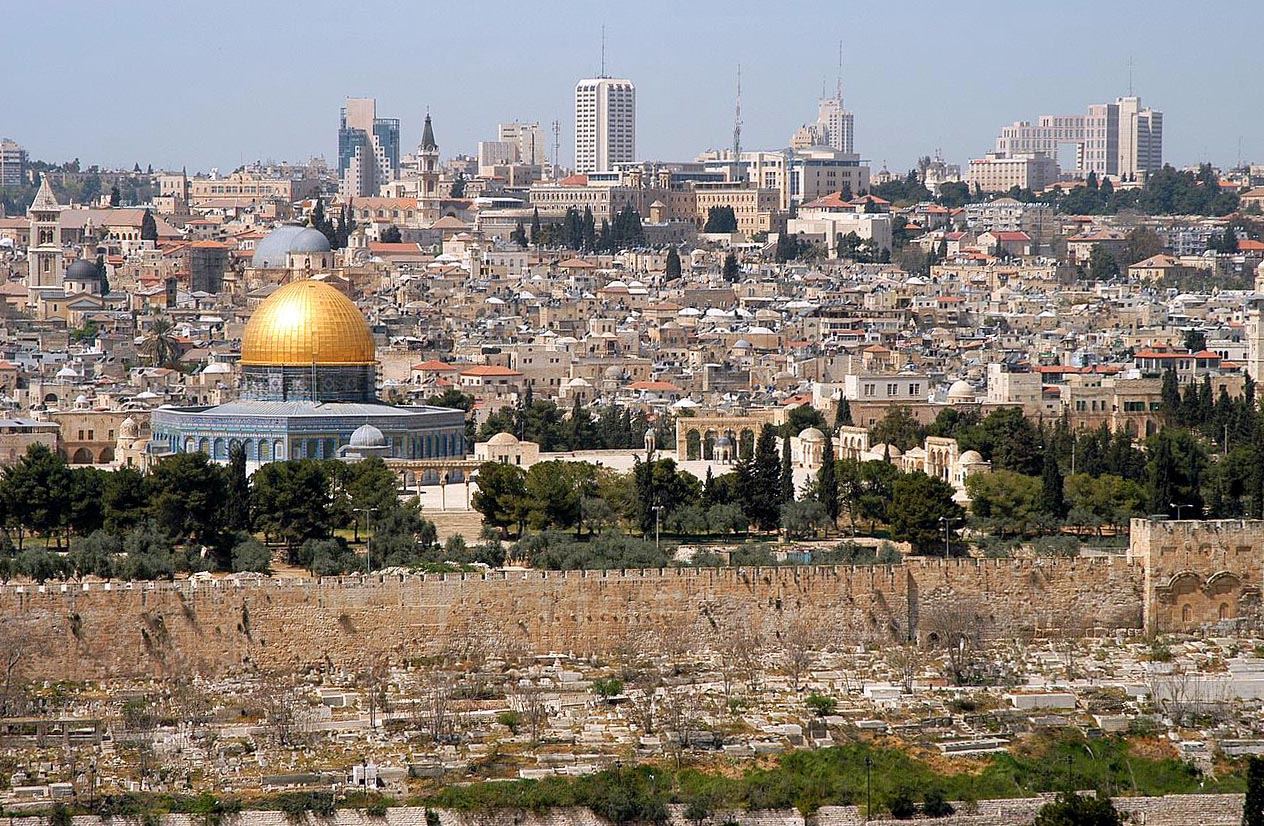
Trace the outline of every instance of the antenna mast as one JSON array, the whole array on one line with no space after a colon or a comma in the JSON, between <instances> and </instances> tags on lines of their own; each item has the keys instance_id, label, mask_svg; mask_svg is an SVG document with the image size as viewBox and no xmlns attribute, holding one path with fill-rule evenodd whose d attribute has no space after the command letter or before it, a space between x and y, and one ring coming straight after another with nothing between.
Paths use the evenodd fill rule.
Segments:
<instances>
[{"instance_id":1,"label":"antenna mast","mask_svg":"<svg viewBox=\"0 0 1264 826\"><path fill-rule=\"evenodd\" d=\"M733 153L732 160L735 164L740 162L741 146L741 128L742 124L741 109L741 66L739 62L737 69L737 89L735 115L733 138Z\"/></svg>"},{"instance_id":2,"label":"antenna mast","mask_svg":"<svg viewBox=\"0 0 1264 826\"><path fill-rule=\"evenodd\" d=\"M605 27L603 23L601 27L601 50L600 69L599 78L606 78L605 63Z\"/></svg>"},{"instance_id":3,"label":"antenna mast","mask_svg":"<svg viewBox=\"0 0 1264 826\"><path fill-rule=\"evenodd\" d=\"M1131 55L1128 62L1128 93L1129 97L1133 97L1133 65L1134 61Z\"/></svg>"},{"instance_id":4,"label":"antenna mast","mask_svg":"<svg viewBox=\"0 0 1264 826\"><path fill-rule=\"evenodd\" d=\"M553 136L554 136L553 147L553 177L555 181L558 177L559 169L560 125L559 120L555 119L552 124Z\"/></svg>"},{"instance_id":5,"label":"antenna mast","mask_svg":"<svg viewBox=\"0 0 1264 826\"><path fill-rule=\"evenodd\" d=\"M842 99L842 85L843 63L843 43L840 38L838 50L838 69L836 79L836 97L840 102Z\"/></svg>"}]
</instances>

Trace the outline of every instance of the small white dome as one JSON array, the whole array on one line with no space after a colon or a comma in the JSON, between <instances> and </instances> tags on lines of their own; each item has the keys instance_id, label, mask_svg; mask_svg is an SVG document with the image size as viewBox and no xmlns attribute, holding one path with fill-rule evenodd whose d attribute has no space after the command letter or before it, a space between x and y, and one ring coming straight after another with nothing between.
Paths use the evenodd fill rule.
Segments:
<instances>
[{"instance_id":1,"label":"small white dome","mask_svg":"<svg viewBox=\"0 0 1264 826\"><path fill-rule=\"evenodd\" d=\"M825 438L824 434L817 428L813 427L809 427L799 432L798 437L801 441L814 442L823 442Z\"/></svg>"},{"instance_id":2,"label":"small white dome","mask_svg":"<svg viewBox=\"0 0 1264 826\"><path fill-rule=\"evenodd\" d=\"M960 455L958 462L962 465L974 465L984 463L984 460L980 453L974 450L968 450Z\"/></svg>"},{"instance_id":3,"label":"small white dome","mask_svg":"<svg viewBox=\"0 0 1264 826\"><path fill-rule=\"evenodd\" d=\"M949 402L974 401L976 397L975 389L968 382L959 379L950 386L948 393Z\"/></svg>"},{"instance_id":4,"label":"small white dome","mask_svg":"<svg viewBox=\"0 0 1264 826\"><path fill-rule=\"evenodd\" d=\"M519 444L519 440L511 433L507 432L501 432L493 436L488 440L488 444L494 446L513 446Z\"/></svg>"},{"instance_id":5,"label":"small white dome","mask_svg":"<svg viewBox=\"0 0 1264 826\"><path fill-rule=\"evenodd\" d=\"M387 442L385 437L381 430L370 424L364 424L355 430L350 437L349 446L355 448L378 448L386 446Z\"/></svg>"}]
</instances>

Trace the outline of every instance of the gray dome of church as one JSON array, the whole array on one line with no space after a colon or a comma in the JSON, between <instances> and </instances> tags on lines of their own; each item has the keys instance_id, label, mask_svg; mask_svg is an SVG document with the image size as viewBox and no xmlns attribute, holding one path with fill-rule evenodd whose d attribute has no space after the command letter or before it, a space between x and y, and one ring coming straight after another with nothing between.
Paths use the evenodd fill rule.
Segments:
<instances>
[{"instance_id":1,"label":"gray dome of church","mask_svg":"<svg viewBox=\"0 0 1264 826\"><path fill-rule=\"evenodd\" d=\"M95 281L99 280L99 274L95 264L85 259L80 258L73 262L66 270L64 274L64 279L72 282Z\"/></svg>"},{"instance_id":2,"label":"gray dome of church","mask_svg":"<svg viewBox=\"0 0 1264 826\"><path fill-rule=\"evenodd\" d=\"M257 243L252 258L252 267L271 269L287 267L287 256L292 253L325 253L331 250L329 242L325 235L317 229L291 224L286 224L276 228Z\"/></svg>"},{"instance_id":3,"label":"gray dome of church","mask_svg":"<svg viewBox=\"0 0 1264 826\"><path fill-rule=\"evenodd\" d=\"M354 448L377 447L383 447L387 446L387 440L381 430L369 424L365 424L356 429L352 434L349 441L349 445Z\"/></svg>"}]
</instances>

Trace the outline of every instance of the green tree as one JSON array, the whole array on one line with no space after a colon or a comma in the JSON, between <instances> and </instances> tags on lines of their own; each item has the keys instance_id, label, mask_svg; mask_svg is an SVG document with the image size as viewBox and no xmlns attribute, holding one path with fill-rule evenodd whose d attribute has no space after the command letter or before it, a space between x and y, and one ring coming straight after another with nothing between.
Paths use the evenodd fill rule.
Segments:
<instances>
[{"instance_id":1,"label":"green tree","mask_svg":"<svg viewBox=\"0 0 1264 826\"><path fill-rule=\"evenodd\" d=\"M1101 244L1095 244L1092 248L1088 262L1088 276L1095 281L1108 281L1120 276L1120 267L1114 256Z\"/></svg>"},{"instance_id":2,"label":"green tree","mask_svg":"<svg viewBox=\"0 0 1264 826\"><path fill-rule=\"evenodd\" d=\"M1170 367L1163 372L1161 387L1161 400L1164 414L1169 424L1177 424L1181 422L1183 410L1178 378L1174 370Z\"/></svg>"},{"instance_id":3,"label":"green tree","mask_svg":"<svg viewBox=\"0 0 1264 826\"><path fill-rule=\"evenodd\" d=\"M781 526L788 536L795 536L815 535L828 527L829 519L826 509L820 502L813 499L801 501L788 501L783 504L780 511L781 521Z\"/></svg>"},{"instance_id":4,"label":"green tree","mask_svg":"<svg viewBox=\"0 0 1264 826\"><path fill-rule=\"evenodd\" d=\"M227 529L233 531L250 531L250 495L246 464L246 456L244 448L240 443L234 443L229 452L229 463L226 476L227 498L224 504L224 524Z\"/></svg>"},{"instance_id":5,"label":"green tree","mask_svg":"<svg viewBox=\"0 0 1264 826\"><path fill-rule=\"evenodd\" d=\"M966 429L959 433L958 441L962 450L975 449L992 462L994 469L1010 470L1027 475L1038 475L1042 468L1039 433L1018 407L1008 407L995 410L982 419L978 426Z\"/></svg>"},{"instance_id":6,"label":"green tree","mask_svg":"<svg viewBox=\"0 0 1264 826\"><path fill-rule=\"evenodd\" d=\"M844 426L853 426L853 420L849 402L847 398L840 396L839 403L837 408L834 426L835 431Z\"/></svg>"},{"instance_id":7,"label":"green tree","mask_svg":"<svg viewBox=\"0 0 1264 826\"><path fill-rule=\"evenodd\" d=\"M121 202L121 194L117 184L111 187L109 199L109 206L113 208L119 207Z\"/></svg>"},{"instance_id":8,"label":"green tree","mask_svg":"<svg viewBox=\"0 0 1264 826\"><path fill-rule=\"evenodd\" d=\"M821 458L822 464L817 474L816 496L825 508L831 527L837 523L840 507L838 476L832 436L827 435L823 445Z\"/></svg>"},{"instance_id":9,"label":"green tree","mask_svg":"<svg viewBox=\"0 0 1264 826\"><path fill-rule=\"evenodd\" d=\"M61 547L61 530L68 525L72 491L72 476L64 460L41 443L33 443L16 463L4 469L0 482L0 499L3 503L5 513L15 520L20 529L56 539L58 548ZM19 533L18 549L22 547L22 534Z\"/></svg>"},{"instance_id":10,"label":"green tree","mask_svg":"<svg viewBox=\"0 0 1264 826\"><path fill-rule=\"evenodd\" d=\"M682 268L680 256L675 246L669 247L666 255L665 272L665 280L672 281L681 277L682 272Z\"/></svg>"},{"instance_id":11,"label":"green tree","mask_svg":"<svg viewBox=\"0 0 1264 826\"><path fill-rule=\"evenodd\" d=\"M788 430L783 432L780 455L780 461L778 487L780 504L784 504L795 500L795 490L791 452L790 436Z\"/></svg>"},{"instance_id":12,"label":"green tree","mask_svg":"<svg viewBox=\"0 0 1264 826\"><path fill-rule=\"evenodd\" d=\"M543 231L538 206L533 211L530 229L530 242L534 245L540 245Z\"/></svg>"},{"instance_id":13,"label":"green tree","mask_svg":"<svg viewBox=\"0 0 1264 826\"><path fill-rule=\"evenodd\" d=\"M156 242L158 239L158 232L156 222L150 210L145 209L142 219L140 234L142 241L149 241Z\"/></svg>"},{"instance_id":14,"label":"green tree","mask_svg":"<svg viewBox=\"0 0 1264 826\"><path fill-rule=\"evenodd\" d=\"M380 239L382 243L400 243L402 238L400 229L394 225L390 225L384 229L381 233Z\"/></svg>"},{"instance_id":15,"label":"green tree","mask_svg":"<svg viewBox=\"0 0 1264 826\"><path fill-rule=\"evenodd\" d=\"M458 172L455 177L449 191L449 197L455 199L460 199L465 197L466 184L466 180L462 172Z\"/></svg>"},{"instance_id":16,"label":"green tree","mask_svg":"<svg viewBox=\"0 0 1264 826\"><path fill-rule=\"evenodd\" d=\"M971 511L976 525L982 530L1002 537L1035 535L1045 525L1047 518L1041 507L1042 497L1042 479L1005 470L997 470L989 473L972 474L966 480L966 488L971 498Z\"/></svg>"},{"instance_id":17,"label":"green tree","mask_svg":"<svg viewBox=\"0 0 1264 826\"><path fill-rule=\"evenodd\" d=\"M555 460L533 464L526 474L525 483L527 522L534 529L579 527L582 519L581 509L584 499L595 493L596 467L588 463Z\"/></svg>"},{"instance_id":18,"label":"green tree","mask_svg":"<svg viewBox=\"0 0 1264 826\"><path fill-rule=\"evenodd\" d=\"M917 553L935 553L943 550L941 543L945 528L954 533L963 516L962 508L953 501L954 490L948 483L918 471L900 475L892 489L890 523L892 537L898 541L907 541Z\"/></svg>"},{"instance_id":19,"label":"green tree","mask_svg":"<svg viewBox=\"0 0 1264 826\"><path fill-rule=\"evenodd\" d=\"M233 546L231 553L231 567L234 572L258 572L266 574L270 573L271 554L267 547L252 537L246 537Z\"/></svg>"},{"instance_id":20,"label":"green tree","mask_svg":"<svg viewBox=\"0 0 1264 826\"><path fill-rule=\"evenodd\" d=\"M333 498L331 479L321 462L306 459L273 462L263 465L252 476L252 494L253 524L268 537L281 540L286 544L291 560L302 564L297 554L308 540L329 538L335 526L331 513Z\"/></svg>"},{"instance_id":21,"label":"green tree","mask_svg":"<svg viewBox=\"0 0 1264 826\"><path fill-rule=\"evenodd\" d=\"M1201 518L1204 505L1201 492L1203 475L1207 466L1206 450L1188 431L1165 428L1148 441L1147 454L1151 457L1147 463L1147 478L1149 490L1148 505L1150 513L1165 513L1183 518Z\"/></svg>"},{"instance_id":22,"label":"green tree","mask_svg":"<svg viewBox=\"0 0 1264 826\"><path fill-rule=\"evenodd\" d=\"M1057 457L1053 449L1049 447L1044 450L1041 483L1040 509L1054 520L1059 520L1066 516L1066 510L1064 490L1064 480L1059 466Z\"/></svg>"},{"instance_id":23,"label":"green tree","mask_svg":"<svg viewBox=\"0 0 1264 826\"><path fill-rule=\"evenodd\" d=\"M874 424L870 431L871 443L876 444L889 444L904 452L921 443L924 439L924 431L907 406L898 405L890 407L883 418Z\"/></svg>"},{"instance_id":24,"label":"green tree","mask_svg":"<svg viewBox=\"0 0 1264 826\"><path fill-rule=\"evenodd\" d=\"M708 216L703 228L703 233L732 233L737 231L738 224L734 210L731 206L713 206L708 209Z\"/></svg>"},{"instance_id":25,"label":"green tree","mask_svg":"<svg viewBox=\"0 0 1264 826\"><path fill-rule=\"evenodd\" d=\"M145 478L136 468L124 467L107 474L102 495L104 510L104 525L107 530L117 535L121 535L134 527L144 519L144 512L149 499Z\"/></svg>"},{"instance_id":26,"label":"green tree","mask_svg":"<svg viewBox=\"0 0 1264 826\"><path fill-rule=\"evenodd\" d=\"M1242 826L1264 826L1264 758L1257 756L1249 756L1247 762L1247 786L1243 809Z\"/></svg>"},{"instance_id":27,"label":"green tree","mask_svg":"<svg viewBox=\"0 0 1264 826\"><path fill-rule=\"evenodd\" d=\"M1081 796L1072 792L1066 792L1059 795L1057 799L1045 804L1036 815L1033 826L1123 826L1124 821L1109 798Z\"/></svg>"},{"instance_id":28,"label":"green tree","mask_svg":"<svg viewBox=\"0 0 1264 826\"><path fill-rule=\"evenodd\" d=\"M744 511L761 530L774 530L778 527L780 512L780 490L781 468L776 432L772 425L764 424L757 439L753 458L749 464L749 478L744 485L743 498L745 504ZM742 473L741 465L738 473Z\"/></svg>"},{"instance_id":29,"label":"green tree","mask_svg":"<svg viewBox=\"0 0 1264 826\"><path fill-rule=\"evenodd\" d=\"M525 227L521 219L519 219L514 230L511 232L510 241L517 244L521 248L525 249L529 242Z\"/></svg>"},{"instance_id":30,"label":"green tree","mask_svg":"<svg viewBox=\"0 0 1264 826\"><path fill-rule=\"evenodd\" d=\"M741 280L741 271L739 263L735 254L731 252L724 257L722 272L722 276L726 282L735 283Z\"/></svg>"},{"instance_id":31,"label":"green tree","mask_svg":"<svg viewBox=\"0 0 1264 826\"><path fill-rule=\"evenodd\" d=\"M526 513L526 497L525 474L521 468L508 464L493 462L484 462L477 471L478 490L472 496L472 507L480 513L487 524L500 530L502 537L508 537L510 528L515 528L520 534Z\"/></svg>"},{"instance_id":32,"label":"green tree","mask_svg":"<svg viewBox=\"0 0 1264 826\"><path fill-rule=\"evenodd\" d=\"M1202 331L1195 328L1191 328L1184 333L1183 344L1186 350L1195 353L1205 350L1207 346L1206 334Z\"/></svg>"},{"instance_id":33,"label":"green tree","mask_svg":"<svg viewBox=\"0 0 1264 826\"><path fill-rule=\"evenodd\" d=\"M138 352L151 366L173 369L178 369L181 352L181 346L175 336L172 324L165 316L157 316L151 321L148 333L138 348Z\"/></svg>"}]
</instances>

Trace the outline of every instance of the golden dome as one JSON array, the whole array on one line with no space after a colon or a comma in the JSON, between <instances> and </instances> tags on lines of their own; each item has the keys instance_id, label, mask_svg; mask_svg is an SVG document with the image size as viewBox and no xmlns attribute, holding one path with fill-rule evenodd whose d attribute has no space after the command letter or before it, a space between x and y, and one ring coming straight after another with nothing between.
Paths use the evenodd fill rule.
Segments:
<instances>
[{"instance_id":1,"label":"golden dome","mask_svg":"<svg viewBox=\"0 0 1264 826\"><path fill-rule=\"evenodd\" d=\"M250 318L242 334L241 365L318 365L375 364L375 346L366 320L353 302L331 285L314 280L299 280L281 287L263 302Z\"/></svg>"}]
</instances>

